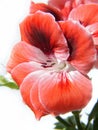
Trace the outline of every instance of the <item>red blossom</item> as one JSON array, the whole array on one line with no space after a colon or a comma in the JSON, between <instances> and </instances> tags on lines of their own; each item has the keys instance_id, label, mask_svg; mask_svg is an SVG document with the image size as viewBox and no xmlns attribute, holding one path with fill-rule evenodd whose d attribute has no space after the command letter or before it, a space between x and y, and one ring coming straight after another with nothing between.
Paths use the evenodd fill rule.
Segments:
<instances>
[{"instance_id":1,"label":"red blossom","mask_svg":"<svg viewBox=\"0 0 98 130\"><path fill-rule=\"evenodd\" d=\"M52 14L45 11L41 10L36 11L35 7L38 8L34 4L34 12L27 16L24 21L20 24L21 38L22 41L16 44L12 51L11 56L7 65L7 69L11 74L13 78L17 83L20 87L21 94L25 103L33 110L37 119L39 119L43 116L49 114L56 115L63 114L67 112L80 109L87 105L87 104L91 98L92 92L92 85L87 75L88 71L92 68L95 61L96 53L95 47L93 42L92 37L85 29L85 28L76 21L72 20L61 21L57 22L55 18ZM44 4L41 9L47 7Z\"/></svg>"}]
</instances>

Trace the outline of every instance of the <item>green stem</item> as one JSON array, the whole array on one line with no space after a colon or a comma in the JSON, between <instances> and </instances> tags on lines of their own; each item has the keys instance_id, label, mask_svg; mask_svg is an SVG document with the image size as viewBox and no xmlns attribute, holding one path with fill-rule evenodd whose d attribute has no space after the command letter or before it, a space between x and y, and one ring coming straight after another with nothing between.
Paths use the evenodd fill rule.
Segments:
<instances>
[{"instance_id":1,"label":"green stem","mask_svg":"<svg viewBox=\"0 0 98 130\"><path fill-rule=\"evenodd\" d=\"M90 121L89 120L86 126L85 130L88 130L89 125Z\"/></svg>"},{"instance_id":2,"label":"green stem","mask_svg":"<svg viewBox=\"0 0 98 130\"><path fill-rule=\"evenodd\" d=\"M65 128L71 125L59 116L56 117L56 118L59 122L63 124Z\"/></svg>"},{"instance_id":3,"label":"green stem","mask_svg":"<svg viewBox=\"0 0 98 130\"><path fill-rule=\"evenodd\" d=\"M72 112L75 118L78 129L79 130L84 130L82 126L80 121L80 117L78 112Z\"/></svg>"}]
</instances>

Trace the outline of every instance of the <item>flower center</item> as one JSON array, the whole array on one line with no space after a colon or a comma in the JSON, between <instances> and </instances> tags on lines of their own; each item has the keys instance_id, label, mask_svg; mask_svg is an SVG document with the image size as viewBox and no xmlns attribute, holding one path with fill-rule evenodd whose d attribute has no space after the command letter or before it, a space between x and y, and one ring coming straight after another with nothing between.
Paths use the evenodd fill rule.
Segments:
<instances>
[{"instance_id":1,"label":"flower center","mask_svg":"<svg viewBox=\"0 0 98 130\"><path fill-rule=\"evenodd\" d=\"M62 62L58 60L57 64L54 66L59 70L64 70L62 69L66 68L67 65L65 61L62 61Z\"/></svg>"},{"instance_id":2,"label":"flower center","mask_svg":"<svg viewBox=\"0 0 98 130\"><path fill-rule=\"evenodd\" d=\"M44 63L42 63L42 67L48 70L52 70L58 72L63 71L68 72L74 70L76 69L70 64L66 61L62 61L58 60L59 61L54 61L54 62L50 60L48 60Z\"/></svg>"},{"instance_id":3,"label":"flower center","mask_svg":"<svg viewBox=\"0 0 98 130\"><path fill-rule=\"evenodd\" d=\"M44 63L42 63L42 67L45 68L51 67L56 63L51 61L52 60L48 60Z\"/></svg>"}]
</instances>

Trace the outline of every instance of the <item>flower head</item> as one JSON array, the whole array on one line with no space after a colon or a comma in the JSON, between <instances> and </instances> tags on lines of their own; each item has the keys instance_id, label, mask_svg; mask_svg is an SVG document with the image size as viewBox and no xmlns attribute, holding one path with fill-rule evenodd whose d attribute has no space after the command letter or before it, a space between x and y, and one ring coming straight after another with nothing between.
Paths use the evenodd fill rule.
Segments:
<instances>
[{"instance_id":1,"label":"flower head","mask_svg":"<svg viewBox=\"0 0 98 130\"><path fill-rule=\"evenodd\" d=\"M56 17L49 12L42 11L44 10L35 11L34 7L34 12L27 16L24 20L20 25L21 39L22 41L16 44L12 51L11 56L7 65L7 69L11 74L13 78L17 83L20 87L21 94L25 103L33 110L35 114L37 119L39 119L43 116L48 114L52 114L56 116L60 114L63 114L67 112L77 110L82 108L87 105L87 104L91 98L92 90L92 86L91 82L88 77L87 74L92 67L95 61L96 55L96 50L93 41L92 36L87 32L83 26L76 21L72 20L65 20L67 21L61 20L58 21L54 18Z\"/></svg>"}]
</instances>

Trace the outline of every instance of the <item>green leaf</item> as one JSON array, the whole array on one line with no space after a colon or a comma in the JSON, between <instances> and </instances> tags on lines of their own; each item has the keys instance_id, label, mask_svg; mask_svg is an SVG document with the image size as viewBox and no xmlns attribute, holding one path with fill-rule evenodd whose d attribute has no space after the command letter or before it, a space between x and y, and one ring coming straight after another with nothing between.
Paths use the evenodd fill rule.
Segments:
<instances>
[{"instance_id":1,"label":"green leaf","mask_svg":"<svg viewBox=\"0 0 98 130\"><path fill-rule=\"evenodd\" d=\"M58 118L56 117L57 120L59 121L55 123L55 128L56 130L78 130L75 128L76 127L76 122L75 122L75 119L74 116L69 116L69 117L67 117L66 119L62 119L61 117ZM59 118L60 118L60 119Z\"/></svg>"},{"instance_id":2,"label":"green leaf","mask_svg":"<svg viewBox=\"0 0 98 130\"><path fill-rule=\"evenodd\" d=\"M71 126L75 127L76 123L74 116L73 115L68 117L67 116L66 122L68 122Z\"/></svg>"},{"instance_id":3,"label":"green leaf","mask_svg":"<svg viewBox=\"0 0 98 130\"><path fill-rule=\"evenodd\" d=\"M80 119L81 115L80 116L81 111L74 111L72 112L75 118L76 123L77 127L79 130L83 130L83 128L82 123Z\"/></svg>"},{"instance_id":4,"label":"green leaf","mask_svg":"<svg viewBox=\"0 0 98 130\"><path fill-rule=\"evenodd\" d=\"M65 128L68 127L72 126L70 125L72 124L69 124L66 120L66 119L61 118L63 117L57 116L56 118L59 122L58 123L62 124Z\"/></svg>"},{"instance_id":5,"label":"green leaf","mask_svg":"<svg viewBox=\"0 0 98 130\"><path fill-rule=\"evenodd\" d=\"M86 126L85 125L85 130L93 130L93 124L89 122L88 122Z\"/></svg>"},{"instance_id":6,"label":"green leaf","mask_svg":"<svg viewBox=\"0 0 98 130\"><path fill-rule=\"evenodd\" d=\"M55 125L55 129L59 129L59 130L64 128L64 125L62 123L58 122L53 125Z\"/></svg>"},{"instance_id":7,"label":"green leaf","mask_svg":"<svg viewBox=\"0 0 98 130\"><path fill-rule=\"evenodd\" d=\"M56 130L66 130L66 128L60 129L56 128L58 129L53 129Z\"/></svg>"},{"instance_id":8,"label":"green leaf","mask_svg":"<svg viewBox=\"0 0 98 130\"><path fill-rule=\"evenodd\" d=\"M93 130L93 125L94 124L90 123L88 129L89 130Z\"/></svg>"},{"instance_id":9,"label":"green leaf","mask_svg":"<svg viewBox=\"0 0 98 130\"><path fill-rule=\"evenodd\" d=\"M98 130L98 117L96 117L93 122L93 130Z\"/></svg>"},{"instance_id":10,"label":"green leaf","mask_svg":"<svg viewBox=\"0 0 98 130\"><path fill-rule=\"evenodd\" d=\"M93 126L93 124L91 125L90 121L91 122L92 119L95 120L95 118L98 118L98 101L95 104L91 112L90 112L90 114L88 114L88 121L85 130L92 130L92 126ZM91 126L91 127L90 127Z\"/></svg>"},{"instance_id":11,"label":"green leaf","mask_svg":"<svg viewBox=\"0 0 98 130\"><path fill-rule=\"evenodd\" d=\"M14 89L19 89L18 85L10 78L9 79L4 76L0 75L0 86L4 86Z\"/></svg>"},{"instance_id":12,"label":"green leaf","mask_svg":"<svg viewBox=\"0 0 98 130\"><path fill-rule=\"evenodd\" d=\"M0 84L7 83L8 81L4 76L0 75Z\"/></svg>"},{"instance_id":13,"label":"green leaf","mask_svg":"<svg viewBox=\"0 0 98 130\"><path fill-rule=\"evenodd\" d=\"M66 130L78 130L73 127L67 127Z\"/></svg>"},{"instance_id":14,"label":"green leaf","mask_svg":"<svg viewBox=\"0 0 98 130\"><path fill-rule=\"evenodd\" d=\"M98 101L97 101L92 110L90 114L89 113L88 121L91 121L93 118L98 117Z\"/></svg>"}]
</instances>

